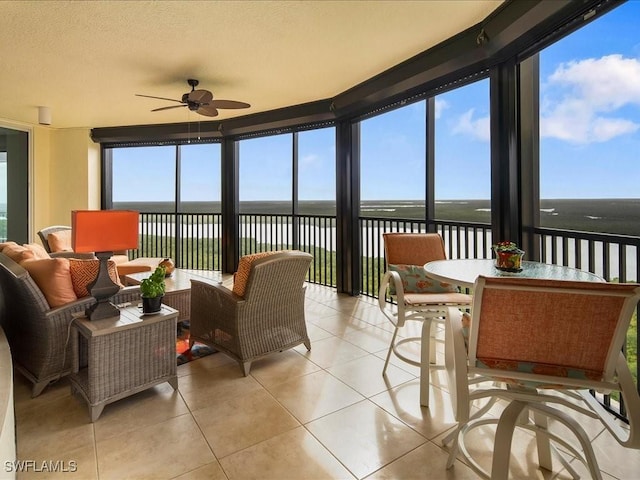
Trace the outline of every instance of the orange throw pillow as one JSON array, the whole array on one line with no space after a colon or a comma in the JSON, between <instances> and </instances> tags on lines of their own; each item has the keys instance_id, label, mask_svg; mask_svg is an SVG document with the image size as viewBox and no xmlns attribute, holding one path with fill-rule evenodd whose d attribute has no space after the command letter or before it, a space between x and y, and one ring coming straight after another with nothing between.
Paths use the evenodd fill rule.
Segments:
<instances>
[{"instance_id":1,"label":"orange throw pillow","mask_svg":"<svg viewBox=\"0 0 640 480\"><path fill-rule=\"evenodd\" d=\"M279 251L272 251L268 252L262 252L244 256L240 258L237 271L234 274L234 282L232 292L244 298L252 264L257 260L273 255L277 253L282 253Z\"/></svg>"},{"instance_id":2,"label":"orange throw pillow","mask_svg":"<svg viewBox=\"0 0 640 480\"><path fill-rule=\"evenodd\" d=\"M33 259L22 262L21 265L29 274L41 290L51 308L57 307L77 300L71 281L69 263L68 259L60 258L50 258L48 259Z\"/></svg>"},{"instance_id":3,"label":"orange throw pillow","mask_svg":"<svg viewBox=\"0 0 640 480\"><path fill-rule=\"evenodd\" d=\"M90 295L87 286L94 281L98 273L99 267L99 260L95 259L86 260L76 259L69 259L70 269L70 275L73 289L78 298L83 298ZM113 282L123 287L119 280L118 272L114 261L108 260L108 270L109 276Z\"/></svg>"},{"instance_id":4,"label":"orange throw pillow","mask_svg":"<svg viewBox=\"0 0 640 480\"><path fill-rule=\"evenodd\" d=\"M72 230L62 230L57 232L51 233L47 235L47 242L52 253L53 252L63 252L72 251Z\"/></svg>"}]
</instances>

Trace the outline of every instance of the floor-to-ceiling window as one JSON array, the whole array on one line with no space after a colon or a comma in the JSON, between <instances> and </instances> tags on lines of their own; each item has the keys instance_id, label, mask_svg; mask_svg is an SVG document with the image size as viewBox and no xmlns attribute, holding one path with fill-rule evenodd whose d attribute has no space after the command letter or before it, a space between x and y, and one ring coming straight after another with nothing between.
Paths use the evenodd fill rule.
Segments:
<instances>
[{"instance_id":1,"label":"floor-to-ceiling window","mask_svg":"<svg viewBox=\"0 0 640 480\"><path fill-rule=\"evenodd\" d=\"M361 175L360 198L360 216L425 220L426 172L426 132L425 101L421 101L363 120L360 124L360 167Z\"/></svg>"},{"instance_id":2,"label":"floor-to-ceiling window","mask_svg":"<svg viewBox=\"0 0 640 480\"><path fill-rule=\"evenodd\" d=\"M541 202L540 225L545 227L640 236L640 105L640 2L630 1L548 47L540 52L540 194Z\"/></svg>"},{"instance_id":3,"label":"floor-to-ceiling window","mask_svg":"<svg viewBox=\"0 0 640 480\"><path fill-rule=\"evenodd\" d=\"M10 240L22 243L29 242L29 132L10 128L0 127L0 241Z\"/></svg>"},{"instance_id":4,"label":"floor-to-ceiling window","mask_svg":"<svg viewBox=\"0 0 640 480\"><path fill-rule=\"evenodd\" d=\"M454 220L490 223L490 202L491 188L489 79L485 79L460 87L435 97L435 170L434 179L435 219Z\"/></svg>"},{"instance_id":5,"label":"floor-to-ceiling window","mask_svg":"<svg viewBox=\"0 0 640 480\"><path fill-rule=\"evenodd\" d=\"M593 271L611 281L640 282L640 266L638 262L640 227L640 88L640 2L630 0L539 52L539 190L540 194L539 231L543 262L558 262ZM627 333L626 355L633 374L637 379L637 315L634 315Z\"/></svg>"},{"instance_id":6,"label":"floor-to-ceiling window","mask_svg":"<svg viewBox=\"0 0 640 480\"><path fill-rule=\"evenodd\" d=\"M336 207L335 152L335 127L328 127L296 132L239 140L239 190L238 194L240 213L240 254L290 248L305 250L313 254L314 258L309 279L332 285L335 284L335 256L336 240L335 221Z\"/></svg>"},{"instance_id":7,"label":"floor-to-ceiling window","mask_svg":"<svg viewBox=\"0 0 640 480\"><path fill-rule=\"evenodd\" d=\"M360 170L361 174L359 215L360 219L362 286L361 291L372 296L377 294L379 278L384 271L384 256L383 233L398 231L426 231L426 130L426 102L422 100L360 121Z\"/></svg>"},{"instance_id":8,"label":"floor-to-ceiling window","mask_svg":"<svg viewBox=\"0 0 640 480\"><path fill-rule=\"evenodd\" d=\"M215 143L196 144L124 147L107 149L111 159L112 184L110 201L105 202L113 209L132 209L141 212L140 247L138 253L145 256L172 257L178 265L196 268L220 268L221 154L220 144Z\"/></svg>"},{"instance_id":9,"label":"floor-to-ceiling window","mask_svg":"<svg viewBox=\"0 0 640 480\"><path fill-rule=\"evenodd\" d=\"M434 99L435 108L434 157L434 207L433 218L440 222L439 230L443 236L450 256L461 257L477 257L482 258L488 256L491 243L490 233L491 215L491 175L489 79L483 79L438 95ZM470 222L483 225L487 228L464 227L459 225L460 222Z\"/></svg>"}]
</instances>

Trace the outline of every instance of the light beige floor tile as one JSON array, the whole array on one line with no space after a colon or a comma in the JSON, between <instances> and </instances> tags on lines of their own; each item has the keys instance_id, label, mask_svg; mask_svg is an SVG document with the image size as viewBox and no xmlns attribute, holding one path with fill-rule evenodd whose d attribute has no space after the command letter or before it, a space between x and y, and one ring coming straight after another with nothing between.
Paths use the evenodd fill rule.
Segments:
<instances>
[{"instance_id":1,"label":"light beige floor tile","mask_svg":"<svg viewBox=\"0 0 640 480\"><path fill-rule=\"evenodd\" d=\"M374 396L369 399L393 415L399 418L408 425L430 440L457 424L455 420L449 394L436 387L430 386L430 401L429 408L420 406L419 395L419 380L416 379L393 388Z\"/></svg>"},{"instance_id":2,"label":"light beige floor tile","mask_svg":"<svg viewBox=\"0 0 640 480\"><path fill-rule=\"evenodd\" d=\"M354 474L359 478L366 476L424 443L426 439L407 426L397 418L369 401L365 400L309 423L305 427Z\"/></svg>"},{"instance_id":3,"label":"light beige floor tile","mask_svg":"<svg viewBox=\"0 0 640 480\"><path fill-rule=\"evenodd\" d=\"M326 368L353 360L368 355L368 352L356 346L349 342L336 337L331 337L316 342L315 341L310 352L302 345L295 347L296 350L314 363L323 368Z\"/></svg>"},{"instance_id":4,"label":"light beige floor tile","mask_svg":"<svg viewBox=\"0 0 640 480\"><path fill-rule=\"evenodd\" d=\"M286 480L323 479L346 480L355 478L307 431L300 427L224 458L220 462L230 480Z\"/></svg>"},{"instance_id":5,"label":"light beige floor tile","mask_svg":"<svg viewBox=\"0 0 640 480\"><path fill-rule=\"evenodd\" d=\"M288 350L283 352L265 357L253 363L251 369L250 373L262 386L273 385L320 370L320 367L307 359L295 350Z\"/></svg>"},{"instance_id":6,"label":"light beige floor tile","mask_svg":"<svg viewBox=\"0 0 640 480\"><path fill-rule=\"evenodd\" d=\"M369 355L330 368L326 370L364 396L367 397L380 393L390 388L415 379L415 376L392 365L388 366L386 376L381 375L384 365L384 361L375 355Z\"/></svg>"},{"instance_id":7,"label":"light beige floor tile","mask_svg":"<svg viewBox=\"0 0 640 480\"><path fill-rule=\"evenodd\" d=\"M188 414L159 423L101 441L96 444L99 471L101 479L169 479L214 461L215 458L193 418Z\"/></svg>"},{"instance_id":8,"label":"light beige floor tile","mask_svg":"<svg viewBox=\"0 0 640 480\"><path fill-rule=\"evenodd\" d=\"M384 351L386 352L390 344L393 333L375 326L371 326L343 334L342 339L346 340L363 349L371 353Z\"/></svg>"},{"instance_id":9,"label":"light beige floor tile","mask_svg":"<svg viewBox=\"0 0 640 480\"><path fill-rule=\"evenodd\" d=\"M156 424L168 419L188 413L188 409L179 392L174 390L169 383L165 383L113 403L106 406L101 416L94 424L96 442L116 435L120 435L145 426Z\"/></svg>"},{"instance_id":10,"label":"light beige floor tile","mask_svg":"<svg viewBox=\"0 0 640 480\"><path fill-rule=\"evenodd\" d=\"M276 399L303 424L362 400L364 397L325 371L321 371L297 378L267 388Z\"/></svg>"},{"instance_id":11,"label":"light beige floor tile","mask_svg":"<svg viewBox=\"0 0 640 480\"><path fill-rule=\"evenodd\" d=\"M194 417L217 458L225 457L240 450L268 439L299 426L299 422L265 391L261 390L238 397L227 397L224 402L218 401L211 407L202 409L194 412Z\"/></svg>"},{"instance_id":12,"label":"light beige floor tile","mask_svg":"<svg viewBox=\"0 0 640 480\"><path fill-rule=\"evenodd\" d=\"M90 480L98 478L98 472L97 468L95 446L93 442L79 448L71 450L64 450L64 446L61 446L58 452L54 455L50 457L37 456L29 458L18 456L18 460L31 460L35 461L35 465L23 470L19 471L17 476L18 480L29 480L33 479L42 480L58 479L81 480ZM6 472L4 463L2 472Z\"/></svg>"},{"instance_id":13,"label":"light beige floor tile","mask_svg":"<svg viewBox=\"0 0 640 480\"><path fill-rule=\"evenodd\" d=\"M621 446L609 432L606 430L599 434L592 443L597 462L601 471L619 479L633 479L640 478L640 450L629 449ZM590 477L587 468L582 465L577 459L571 465L586 478Z\"/></svg>"},{"instance_id":14,"label":"light beige floor tile","mask_svg":"<svg viewBox=\"0 0 640 480\"><path fill-rule=\"evenodd\" d=\"M307 321L307 332L309 337L312 344L316 341L333 336L333 334Z\"/></svg>"},{"instance_id":15,"label":"light beige floor tile","mask_svg":"<svg viewBox=\"0 0 640 480\"><path fill-rule=\"evenodd\" d=\"M444 451L429 441L419 447L367 477L366 480L423 480L427 479L450 480L477 480L478 476L472 469L460 461L456 461L452 468L447 471L446 466L448 458L448 453Z\"/></svg>"},{"instance_id":16,"label":"light beige floor tile","mask_svg":"<svg viewBox=\"0 0 640 480\"><path fill-rule=\"evenodd\" d=\"M174 477L174 480L228 480L220 464L216 461L193 470L177 477Z\"/></svg>"},{"instance_id":17,"label":"light beige floor tile","mask_svg":"<svg viewBox=\"0 0 640 480\"><path fill-rule=\"evenodd\" d=\"M31 393L33 384L18 372L14 370L14 405L16 416L27 410L41 406L64 397L68 397L71 395L70 384L67 377L64 377L45 388L39 396L32 398Z\"/></svg>"},{"instance_id":18,"label":"light beige floor tile","mask_svg":"<svg viewBox=\"0 0 640 480\"><path fill-rule=\"evenodd\" d=\"M335 312L331 315L326 315L313 319L307 319L308 322L327 331L336 336L341 337L348 333L372 326L372 325L362 320L345 313Z\"/></svg>"},{"instance_id":19,"label":"light beige floor tile","mask_svg":"<svg viewBox=\"0 0 640 480\"><path fill-rule=\"evenodd\" d=\"M212 398L231 398L244 395L252 391L260 390L263 387L251 376L244 377L240 369L236 363L224 365L216 368L200 369L189 375L180 378L179 391L191 411L194 411L209 406Z\"/></svg>"},{"instance_id":20,"label":"light beige floor tile","mask_svg":"<svg viewBox=\"0 0 640 480\"><path fill-rule=\"evenodd\" d=\"M200 370L211 368L215 368L223 365L235 363L233 359L221 353L215 353L195 360L178 366L177 369L177 373L178 377L190 375Z\"/></svg>"},{"instance_id":21,"label":"light beige floor tile","mask_svg":"<svg viewBox=\"0 0 640 480\"><path fill-rule=\"evenodd\" d=\"M67 395L43 404L16 415L17 456L21 459L29 459L37 457L45 459L55 459L62 445L67 452L94 443L94 431L91 423L86 404L78 397Z\"/></svg>"}]
</instances>

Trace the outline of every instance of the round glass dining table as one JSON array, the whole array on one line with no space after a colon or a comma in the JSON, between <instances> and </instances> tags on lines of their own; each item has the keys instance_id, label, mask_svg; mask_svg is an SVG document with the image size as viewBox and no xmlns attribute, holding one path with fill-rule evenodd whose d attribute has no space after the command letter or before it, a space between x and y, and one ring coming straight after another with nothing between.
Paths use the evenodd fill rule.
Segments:
<instances>
[{"instance_id":1,"label":"round glass dining table","mask_svg":"<svg viewBox=\"0 0 640 480\"><path fill-rule=\"evenodd\" d=\"M436 280L468 288L472 288L478 276L529 278L600 282L605 282L603 278L589 272L570 267L531 261L522 261L522 272L507 272L496 269L494 259L453 259L451 260L441 260L429 262L424 266L427 275Z\"/></svg>"}]
</instances>

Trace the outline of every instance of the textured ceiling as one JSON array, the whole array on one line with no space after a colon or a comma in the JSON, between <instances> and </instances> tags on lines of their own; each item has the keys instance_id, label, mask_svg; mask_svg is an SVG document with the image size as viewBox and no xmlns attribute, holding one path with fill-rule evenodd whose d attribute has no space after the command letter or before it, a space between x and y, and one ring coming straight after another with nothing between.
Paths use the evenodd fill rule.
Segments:
<instances>
[{"instance_id":1,"label":"textured ceiling","mask_svg":"<svg viewBox=\"0 0 640 480\"><path fill-rule=\"evenodd\" d=\"M245 110L220 110L219 120L329 98L346 90L483 20L501 4L501 0L339 1L113 1L0 1L0 119L37 124L38 106L50 107L53 128L84 127L169 123L211 119L182 108L150 113L153 108L169 106L171 102L138 97L134 93L179 99L189 89L186 78L200 79L200 88L212 91L215 98L245 101L253 106Z\"/></svg>"}]
</instances>

